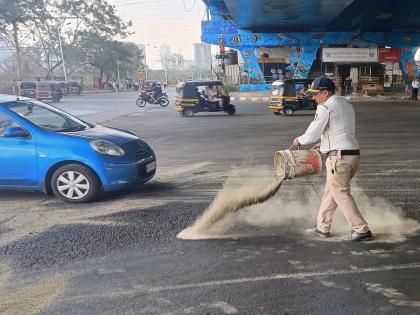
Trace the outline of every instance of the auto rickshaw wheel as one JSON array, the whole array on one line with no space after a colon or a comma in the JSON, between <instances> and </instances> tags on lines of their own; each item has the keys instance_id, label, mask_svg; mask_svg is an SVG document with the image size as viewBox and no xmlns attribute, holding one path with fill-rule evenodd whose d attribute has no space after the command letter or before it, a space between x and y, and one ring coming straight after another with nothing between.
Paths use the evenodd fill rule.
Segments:
<instances>
[{"instance_id":1,"label":"auto rickshaw wheel","mask_svg":"<svg viewBox=\"0 0 420 315\"><path fill-rule=\"evenodd\" d=\"M231 115L235 115L236 111L235 107L233 106L231 106L227 108L226 112L230 115L233 116Z\"/></svg>"},{"instance_id":2,"label":"auto rickshaw wheel","mask_svg":"<svg viewBox=\"0 0 420 315\"><path fill-rule=\"evenodd\" d=\"M284 111L285 115L290 116L292 116L294 114L294 110L291 108L286 108Z\"/></svg>"},{"instance_id":3,"label":"auto rickshaw wheel","mask_svg":"<svg viewBox=\"0 0 420 315\"><path fill-rule=\"evenodd\" d=\"M184 117L191 117L195 114L194 113L191 109L184 109L183 112L182 111Z\"/></svg>"},{"instance_id":4,"label":"auto rickshaw wheel","mask_svg":"<svg viewBox=\"0 0 420 315\"><path fill-rule=\"evenodd\" d=\"M281 115L281 112L277 111L273 111L273 114L277 116Z\"/></svg>"}]
</instances>

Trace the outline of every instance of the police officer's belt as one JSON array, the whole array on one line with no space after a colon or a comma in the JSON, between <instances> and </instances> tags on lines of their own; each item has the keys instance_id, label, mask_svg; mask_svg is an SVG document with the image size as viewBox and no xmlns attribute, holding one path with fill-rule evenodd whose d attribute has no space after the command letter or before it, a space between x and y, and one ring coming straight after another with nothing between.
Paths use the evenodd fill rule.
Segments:
<instances>
[{"instance_id":1,"label":"police officer's belt","mask_svg":"<svg viewBox=\"0 0 420 315\"><path fill-rule=\"evenodd\" d=\"M341 150L341 154L342 156L351 155L356 156L360 155L360 150ZM333 150L329 152L326 154L329 156L337 156L339 151L337 150Z\"/></svg>"}]
</instances>

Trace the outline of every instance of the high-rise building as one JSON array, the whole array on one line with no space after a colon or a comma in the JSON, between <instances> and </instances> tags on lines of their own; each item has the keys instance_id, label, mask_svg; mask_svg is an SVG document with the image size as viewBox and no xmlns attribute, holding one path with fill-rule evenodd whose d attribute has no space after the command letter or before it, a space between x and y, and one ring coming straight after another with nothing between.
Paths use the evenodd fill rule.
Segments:
<instances>
[{"instance_id":1,"label":"high-rise building","mask_svg":"<svg viewBox=\"0 0 420 315\"><path fill-rule=\"evenodd\" d=\"M184 60L184 56L180 54L176 53L171 53L166 59L166 68L172 70L182 70L184 66L183 67Z\"/></svg>"},{"instance_id":2,"label":"high-rise building","mask_svg":"<svg viewBox=\"0 0 420 315\"><path fill-rule=\"evenodd\" d=\"M206 70L210 70L211 68L212 57L211 50L211 45L206 43L195 43L194 46L194 66L201 69Z\"/></svg>"},{"instance_id":3,"label":"high-rise building","mask_svg":"<svg viewBox=\"0 0 420 315\"><path fill-rule=\"evenodd\" d=\"M161 45L160 50L160 54L162 66L163 69L167 69L168 67L169 58L171 53L170 50L170 46L167 44L165 43Z\"/></svg>"}]
</instances>

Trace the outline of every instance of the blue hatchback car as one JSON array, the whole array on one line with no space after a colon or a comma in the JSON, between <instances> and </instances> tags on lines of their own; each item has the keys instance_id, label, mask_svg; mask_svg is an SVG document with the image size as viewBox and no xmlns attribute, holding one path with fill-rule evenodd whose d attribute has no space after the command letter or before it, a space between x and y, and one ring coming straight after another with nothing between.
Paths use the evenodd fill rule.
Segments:
<instances>
[{"instance_id":1,"label":"blue hatchback car","mask_svg":"<svg viewBox=\"0 0 420 315\"><path fill-rule=\"evenodd\" d=\"M126 189L145 183L153 177L156 171L156 157L149 145L129 131L89 124L57 108L31 99L7 95L0 95L0 189L39 191L54 194L65 201L74 203L87 202L94 200L102 190L107 191Z\"/></svg>"}]
</instances>

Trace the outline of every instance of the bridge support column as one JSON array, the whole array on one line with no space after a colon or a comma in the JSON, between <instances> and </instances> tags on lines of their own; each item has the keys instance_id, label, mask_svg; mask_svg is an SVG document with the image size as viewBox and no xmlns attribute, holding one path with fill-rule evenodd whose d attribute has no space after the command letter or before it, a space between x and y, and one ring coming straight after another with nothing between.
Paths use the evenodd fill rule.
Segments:
<instances>
[{"instance_id":1,"label":"bridge support column","mask_svg":"<svg viewBox=\"0 0 420 315\"><path fill-rule=\"evenodd\" d=\"M250 91L264 91L269 90L270 86L267 86L265 79L258 62L258 54L257 50L255 46L243 46L237 48L241 54L244 60L244 64L248 73L249 78L249 82L245 82L239 86L239 90L243 92Z\"/></svg>"},{"instance_id":2,"label":"bridge support column","mask_svg":"<svg viewBox=\"0 0 420 315\"><path fill-rule=\"evenodd\" d=\"M417 66L416 62L414 58L417 48L418 47L414 48L402 48L401 51L400 58L401 56L400 67L402 72L404 76L405 76L409 79L412 80L419 77L419 70Z\"/></svg>"},{"instance_id":3,"label":"bridge support column","mask_svg":"<svg viewBox=\"0 0 420 315\"><path fill-rule=\"evenodd\" d=\"M307 45L301 48L300 55L296 68L294 71L293 78L297 79L308 78L310 70L314 61L315 61L317 54L317 52L320 46L319 43L311 45Z\"/></svg>"}]
</instances>

